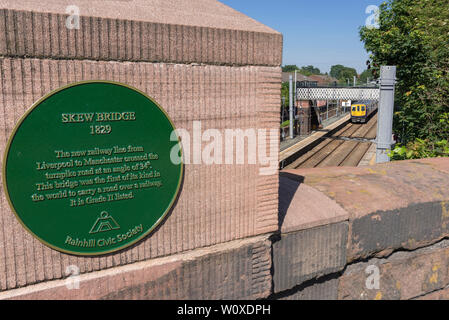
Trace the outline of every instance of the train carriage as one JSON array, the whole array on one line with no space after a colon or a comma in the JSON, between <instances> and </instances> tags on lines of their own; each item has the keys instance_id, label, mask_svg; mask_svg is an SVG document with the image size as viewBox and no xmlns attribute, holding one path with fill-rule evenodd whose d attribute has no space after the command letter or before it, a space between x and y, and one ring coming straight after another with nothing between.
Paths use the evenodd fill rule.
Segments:
<instances>
[{"instance_id":1,"label":"train carriage","mask_svg":"<svg viewBox=\"0 0 449 320\"><path fill-rule=\"evenodd\" d=\"M370 114L374 111L377 106L371 101L357 101L351 105L351 122L353 123L357 122L362 123L366 123L367 120Z\"/></svg>"}]
</instances>

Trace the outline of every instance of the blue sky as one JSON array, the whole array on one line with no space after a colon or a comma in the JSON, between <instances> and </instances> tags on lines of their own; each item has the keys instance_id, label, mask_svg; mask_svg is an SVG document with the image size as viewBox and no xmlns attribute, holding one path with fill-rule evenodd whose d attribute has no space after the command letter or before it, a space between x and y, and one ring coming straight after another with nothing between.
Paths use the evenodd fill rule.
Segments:
<instances>
[{"instance_id":1,"label":"blue sky","mask_svg":"<svg viewBox=\"0 0 449 320\"><path fill-rule=\"evenodd\" d=\"M284 38L283 59L283 65L290 64L295 64L300 67L304 65L313 65L320 68L321 72L329 72L332 65L341 64L355 68L360 74L366 67L365 63L369 56L360 40L358 31L360 26L364 25L370 15L364 12L369 5L379 5L384 0L218 0L223 3L282 33Z\"/></svg>"}]
</instances>

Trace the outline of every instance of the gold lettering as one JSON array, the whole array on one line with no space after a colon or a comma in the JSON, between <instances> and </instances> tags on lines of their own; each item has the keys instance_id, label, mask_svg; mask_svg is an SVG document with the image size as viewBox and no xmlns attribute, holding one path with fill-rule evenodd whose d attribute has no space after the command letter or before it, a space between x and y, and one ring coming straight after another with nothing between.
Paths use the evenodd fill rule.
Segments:
<instances>
[{"instance_id":1,"label":"gold lettering","mask_svg":"<svg viewBox=\"0 0 449 320\"><path fill-rule=\"evenodd\" d=\"M69 114L62 114L62 122L65 123L77 123L88 122L92 122L94 115L94 113L71 113Z\"/></svg>"},{"instance_id":2,"label":"gold lettering","mask_svg":"<svg viewBox=\"0 0 449 320\"><path fill-rule=\"evenodd\" d=\"M96 113L97 116L96 119L97 122L116 121L132 121L136 120L135 112L110 112L108 113Z\"/></svg>"}]
</instances>

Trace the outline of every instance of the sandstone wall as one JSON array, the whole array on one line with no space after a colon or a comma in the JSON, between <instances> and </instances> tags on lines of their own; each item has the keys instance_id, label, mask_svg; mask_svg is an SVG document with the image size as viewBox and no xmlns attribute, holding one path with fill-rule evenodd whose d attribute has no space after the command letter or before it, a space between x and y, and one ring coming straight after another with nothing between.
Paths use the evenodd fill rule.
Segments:
<instances>
[{"instance_id":1,"label":"sandstone wall","mask_svg":"<svg viewBox=\"0 0 449 320\"><path fill-rule=\"evenodd\" d=\"M372 166L352 168L348 167L287 170L281 172L280 191L280 212L281 230L280 237L273 244L273 297L281 299L420 299L447 299L449 246L448 240L449 196L449 158L439 158L409 161L401 161Z\"/></svg>"},{"instance_id":2,"label":"sandstone wall","mask_svg":"<svg viewBox=\"0 0 449 320\"><path fill-rule=\"evenodd\" d=\"M46 94L66 84L84 80L109 80L118 81L137 88L154 98L168 114L177 128L192 130L193 121L201 121L202 131L213 127L223 133L225 129L277 129L280 90L282 37L279 33L213 0L203 0L194 4L189 1L148 1L138 0L108 3L102 0L48 1L0 1L0 153L4 153L7 141L15 125L32 104ZM269 233L277 230L278 175L263 176L259 174L260 165L217 165L193 164L185 166L185 174L179 198L171 213L159 228L142 241L132 247L114 254L98 257L77 257L61 253L45 246L23 229L10 209L2 186L0 192L0 292L67 277L67 267L75 265L85 274L185 252ZM70 17L65 12L67 5L78 5L81 15L79 29L68 29L65 21ZM264 275L271 266L266 266L259 271ZM260 272L247 267L249 274ZM254 292L249 290L248 297Z\"/></svg>"}]
</instances>

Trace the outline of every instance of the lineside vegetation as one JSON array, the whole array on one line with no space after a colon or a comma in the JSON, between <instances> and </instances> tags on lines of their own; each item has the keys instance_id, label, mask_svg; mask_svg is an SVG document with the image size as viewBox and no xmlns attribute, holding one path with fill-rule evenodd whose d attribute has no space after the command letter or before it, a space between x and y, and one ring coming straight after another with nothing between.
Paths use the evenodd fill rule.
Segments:
<instances>
[{"instance_id":1,"label":"lineside vegetation","mask_svg":"<svg viewBox=\"0 0 449 320\"><path fill-rule=\"evenodd\" d=\"M400 142L390 154L391 159L412 159L430 157L449 156L449 6L447 0L389 0L380 6L379 25L378 29L365 26L360 29L360 36L370 54L370 63L373 74L379 75L379 69L381 65L396 65L398 82L396 88L394 123L394 131L397 135Z\"/></svg>"}]
</instances>

